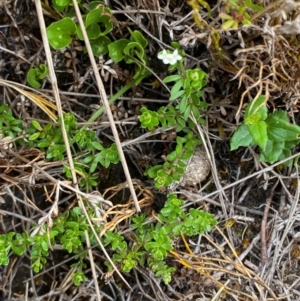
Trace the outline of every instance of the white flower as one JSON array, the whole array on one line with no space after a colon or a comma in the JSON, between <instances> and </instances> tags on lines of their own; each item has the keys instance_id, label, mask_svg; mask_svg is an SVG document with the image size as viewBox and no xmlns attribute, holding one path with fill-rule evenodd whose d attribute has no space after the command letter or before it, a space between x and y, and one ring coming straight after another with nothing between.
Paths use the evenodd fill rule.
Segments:
<instances>
[{"instance_id":1,"label":"white flower","mask_svg":"<svg viewBox=\"0 0 300 301\"><path fill-rule=\"evenodd\" d=\"M170 64L172 65L176 63L176 62L181 60L182 58L181 54L180 56L177 49L175 50L174 50L173 54L170 54L170 56L171 56L169 60L170 60Z\"/></svg>"},{"instance_id":2,"label":"white flower","mask_svg":"<svg viewBox=\"0 0 300 301\"><path fill-rule=\"evenodd\" d=\"M165 64L170 64L170 54L164 49L163 51L158 54L158 58L164 61L162 62Z\"/></svg>"},{"instance_id":3,"label":"white flower","mask_svg":"<svg viewBox=\"0 0 300 301\"><path fill-rule=\"evenodd\" d=\"M178 61L182 59L182 57L183 56L179 55L177 48L173 53L169 53L164 49L163 51L158 54L158 58L162 60L164 64L169 64L173 65L174 64Z\"/></svg>"}]
</instances>

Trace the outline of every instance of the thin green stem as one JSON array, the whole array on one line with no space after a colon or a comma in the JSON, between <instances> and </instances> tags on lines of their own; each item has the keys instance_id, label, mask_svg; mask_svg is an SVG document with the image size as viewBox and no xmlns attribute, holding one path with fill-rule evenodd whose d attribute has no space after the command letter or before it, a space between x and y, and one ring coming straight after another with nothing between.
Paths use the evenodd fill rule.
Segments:
<instances>
[{"instance_id":1,"label":"thin green stem","mask_svg":"<svg viewBox=\"0 0 300 301\"><path fill-rule=\"evenodd\" d=\"M128 84L123 87L115 94L108 100L109 104L111 105L121 96L127 91L131 88L136 84L136 80L133 80ZM104 110L105 110L103 106L102 106L90 117L87 123L89 124L90 123L94 122L97 118L103 114ZM82 129L86 129L88 126L89 125L85 125Z\"/></svg>"}]
</instances>

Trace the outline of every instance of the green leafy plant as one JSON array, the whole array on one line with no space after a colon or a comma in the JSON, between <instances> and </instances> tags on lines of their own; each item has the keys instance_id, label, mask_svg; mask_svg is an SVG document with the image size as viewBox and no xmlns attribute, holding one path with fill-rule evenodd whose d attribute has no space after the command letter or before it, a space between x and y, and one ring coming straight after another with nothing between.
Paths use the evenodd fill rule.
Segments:
<instances>
[{"instance_id":1,"label":"green leafy plant","mask_svg":"<svg viewBox=\"0 0 300 301\"><path fill-rule=\"evenodd\" d=\"M237 29L240 24L244 25L248 25L252 24L251 17L251 13L255 13L260 11L264 8L260 5L256 4L251 0L242 1L238 0L223 0L223 5L222 7L224 11L219 14L220 18L225 22L222 25L222 29L225 30L233 29Z\"/></svg>"},{"instance_id":2,"label":"green leafy plant","mask_svg":"<svg viewBox=\"0 0 300 301\"><path fill-rule=\"evenodd\" d=\"M147 218L145 214L138 216L131 217L131 222L132 234L134 238L132 244L126 243L123 236L115 231L107 231L105 234L105 245L110 246L114 252L113 259L115 264L119 265L122 271L128 272L139 264L144 265L147 263L156 276L162 278L165 283L171 282L171 276L175 268L166 264L165 259L169 256L169 251L174 250L173 241L182 235L194 235L201 234L211 229L211 227L218 224L212 215L203 211L191 208L188 214L179 207L183 205L184 201L177 198L175 194L170 194L161 212L158 216L157 222L153 223L147 223ZM111 269L110 263L106 262L107 266Z\"/></svg>"},{"instance_id":3,"label":"green leafy plant","mask_svg":"<svg viewBox=\"0 0 300 301\"><path fill-rule=\"evenodd\" d=\"M7 104L3 104L1 105L0 106L0 137L3 138L9 136L13 138L15 138L18 134L22 132L22 125L23 121L14 117L11 110L9 109Z\"/></svg>"},{"instance_id":4,"label":"green leafy plant","mask_svg":"<svg viewBox=\"0 0 300 301\"><path fill-rule=\"evenodd\" d=\"M198 235L210 230L217 222L212 215L201 210L191 208L187 214L179 207L183 205L184 201L177 198L175 194L170 194L163 209L155 222L148 219L145 214L134 216L130 218L130 224L131 232L130 236L120 234L119 230L106 231L102 239L104 246L110 246L113 262L124 272L128 273L138 265L148 265L157 277L161 277L165 283L169 283L175 268L166 264L165 260L169 255L169 251L174 250L173 241L183 235ZM59 244L68 252L75 255L76 262L71 265L75 270L73 277L73 281L76 286L86 279L83 270L87 267L84 262L87 257L84 232L86 230L92 242L95 242L94 236L83 213L80 208L74 207L73 209L53 219L51 227L44 225L36 225L31 236L26 232L20 233L8 232L10 233L0 235L0 265L9 265L9 253L12 252L19 256L23 255L26 251L29 251L33 269L36 273L40 271L47 262L49 251L53 245ZM95 225L96 232L100 233L102 227ZM107 260L106 264L111 271L113 269Z\"/></svg>"},{"instance_id":5,"label":"green leafy plant","mask_svg":"<svg viewBox=\"0 0 300 301\"><path fill-rule=\"evenodd\" d=\"M108 46L112 41L106 36L113 28L110 9L106 7L98 1L94 1L82 8L86 14L84 19L84 23L87 34L90 41L93 52L95 56L105 55L108 51ZM75 23L72 18L72 10L68 16L56 22L53 22L46 30L47 35L50 45L55 49L61 49L68 46L72 41L74 36L81 40L84 40L82 32L78 23ZM66 0L57 0L53 2L55 6L61 12L71 5L72 1Z\"/></svg>"},{"instance_id":6,"label":"green leafy plant","mask_svg":"<svg viewBox=\"0 0 300 301\"><path fill-rule=\"evenodd\" d=\"M70 145L77 158L75 161L76 173L81 176L81 179L79 185L86 188L88 192L91 187L99 185L97 180L99 175L95 172L99 164L103 165L104 167L108 168L110 164L117 164L119 161L119 157L117 149L114 143L107 148L103 146L96 136L96 132L85 128L78 128L75 116L71 113L66 113L64 116L66 130L70 141ZM49 123L42 127L38 121L34 120L27 129L26 132L29 135L28 140L29 140L28 147L35 147L46 152L46 159L51 160L64 160L66 151L60 125L62 120L58 120L57 126ZM67 165L63 168L67 178L72 178L71 171ZM90 152L87 156L86 151Z\"/></svg>"},{"instance_id":7,"label":"green leafy plant","mask_svg":"<svg viewBox=\"0 0 300 301\"><path fill-rule=\"evenodd\" d=\"M180 181L180 177L184 174L186 165L186 160L190 158L193 154L195 146L199 145L200 143L199 139L195 138L192 131L189 131L185 137L177 137L176 142L177 143L174 151L168 154L166 162L162 165L157 165L146 170L145 174L154 179L156 188L166 187L170 185L175 181Z\"/></svg>"},{"instance_id":8,"label":"green leafy plant","mask_svg":"<svg viewBox=\"0 0 300 301\"><path fill-rule=\"evenodd\" d=\"M124 60L126 64L136 64L136 71L133 77L134 81L135 79L135 84L138 84L144 78L151 74L150 73L147 68L144 67L148 65L148 60L147 56L145 52L145 48L147 47L148 43L147 39L138 31L131 31L129 28L130 34L130 39L120 39L108 45L109 55L114 62L118 63L123 60Z\"/></svg>"},{"instance_id":9,"label":"green leafy plant","mask_svg":"<svg viewBox=\"0 0 300 301\"><path fill-rule=\"evenodd\" d=\"M31 86L34 88L40 88L41 86L41 85L40 81L44 79L48 76L49 72L48 68L45 64L41 64L36 68L32 68L28 71L26 79L30 86Z\"/></svg>"},{"instance_id":10,"label":"green leafy plant","mask_svg":"<svg viewBox=\"0 0 300 301\"><path fill-rule=\"evenodd\" d=\"M166 129L175 126L177 132L183 131L187 134L183 137L177 136L175 150L168 155L166 162L162 165L157 165L146 170L145 174L154 179L155 185L158 188L166 187L170 185L175 181L179 181L185 170L187 160L192 156L195 146L199 145L200 141L194 136L193 132L194 124L190 117L192 114L196 123L205 124L205 120L201 117L207 108L207 103L201 99L203 93L203 89L206 84L207 74L198 68L189 70L185 70L182 61L184 57L184 52L180 50L177 43L172 44L176 49L173 51L164 50L157 56L166 64L170 64L168 69L171 71L177 70L179 74L168 75L163 81L167 83L175 82L170 91L170 101L177 103L175 106L171 105L166 107L162 107L157 111L153 111L149 110L145 107L141 109L141 114L139 118L142 127L152 131L160 125Z\"/></svg>"},{"instance_id":11,"label":"green leafy plant","mask_svg":"<svg viewBox=\"0 0 300 301\"><path fill-rule=\"evenodd\" d=\"M238 127L230 141L231 151L243 146L258 145L260 149L260 160L264 162L273 163L277 161L282 160L291 156L292 149L300 142L300 126L290 123L288 115L286 111L278 110L273 113L269 114L266 104L266 96L259 96L247 105L244 118L244 123ZM287 165L291 165L291 161L287 161Z\"/></svg>"}]
</instances>

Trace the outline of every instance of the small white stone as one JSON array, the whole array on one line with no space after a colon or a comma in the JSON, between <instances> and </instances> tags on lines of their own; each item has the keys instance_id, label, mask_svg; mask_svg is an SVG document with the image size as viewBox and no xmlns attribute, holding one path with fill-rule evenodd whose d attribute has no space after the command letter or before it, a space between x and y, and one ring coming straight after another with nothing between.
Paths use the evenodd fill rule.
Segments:
<instances>
[{"instance_id":1,"label":"small white stone","mask_svg":"<svg viewBox=\"0 0 300 301\"><path fill-rule=\"evenodd\" d=\"M186 160L187 166L184 174L181 178L178 185L181 186L194 186L200 183L205 180L210 172L211 168L211 167L205 148L202 146L197 146L195 150L194 154L190 159Z\"/></svg>"}]
</instances>

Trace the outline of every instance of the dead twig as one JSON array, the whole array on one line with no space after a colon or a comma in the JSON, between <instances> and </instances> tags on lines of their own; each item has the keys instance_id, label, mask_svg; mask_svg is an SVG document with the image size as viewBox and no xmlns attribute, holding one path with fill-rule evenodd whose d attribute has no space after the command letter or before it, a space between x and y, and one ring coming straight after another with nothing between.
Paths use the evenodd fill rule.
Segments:
<instances>
[{"instance_id":1,"label":"dead twig","mask_svg":"<svg viewBox=\"0 0 300 301\"><path fill-rule=\"evenodd\" d=\"M268 258L267 251L267 230L266 228L269 210L272 199L273 199L274 191L279 181L277 181L275 185L274 185L269 193L269 195L267 198L264 213L263 218L261 224L261 264L264 266L267 262Z\"/></svg>"}]
</instances>

